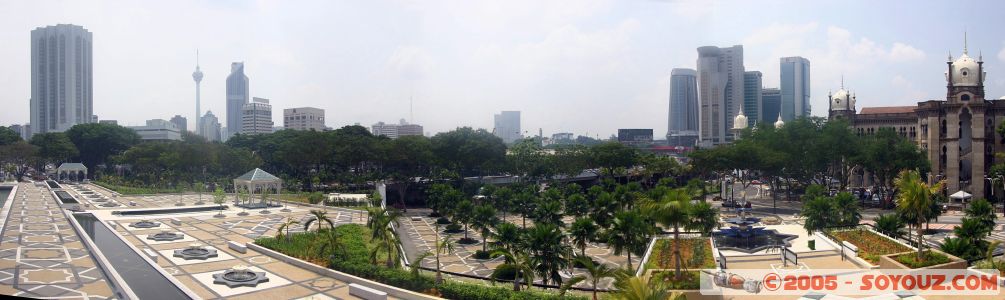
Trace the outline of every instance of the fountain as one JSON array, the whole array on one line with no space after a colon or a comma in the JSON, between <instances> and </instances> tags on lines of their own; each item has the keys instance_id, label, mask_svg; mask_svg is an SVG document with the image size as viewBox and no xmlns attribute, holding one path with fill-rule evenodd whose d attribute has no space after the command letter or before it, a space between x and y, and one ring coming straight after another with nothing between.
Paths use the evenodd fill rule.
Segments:
<instances>
[{"instance_id":1,"label":"fountain","mask_svg":"<svg viewBox=\"0 0 1005 300\"><path fill-rule=\"evenodd\" d=\"M721 229L717 232L713 232L712 236L717 248L727 250L733 250L748 253L754 253L769 248L787 246L789 241L796 238L796 235L781 234L774 230L766 229L763 227L754 227L753 225L760 223L760 218L752 217L749 216L749 208L740 207L736 209L738 217L728 218L724 221L733 225L729 228Z\"/></svg>"},{"instance_id":2,"label":"fountain","mask_svg":"<svg viewBox=\"0 0 1005 300\"><path fill-rule=\"evenodd\" d=\"M216 249L208 249L201 244L197 243L194 243L185 249L175 250L173 256L182 258L186 260L192 260L194 259L205 260L209 258L216 257L218 256Z\"/></svg>"},{"instance_id":3,"label":"fountain","mask_svg":"<svg viewBox=\"0 0 1005 300\"><path fill-rule=\"evenodd\" d=\"M129 226L136 228L143 228L141 229L159 227L160 223L147 220L140 220L142 221L131 223Z\"/></svg>"},{"instance_id":4,"label":"fountain","mask_svg":"<svg viewBox=\"0 0 1005 300\"><path fill-rule=\"evenodd\" d=\"M267 282L269 281L264 272L256 272L252 271L247 267L243 265L236 265L227 270L222 273L217 274L213 274L214 284L223 284L232 288L244 286L249 287L254 287L261 283Z\"/></svg>"},{"instance_id":5,"label":"fountain","mask_svg":"<svg viewBox=\"0 0 1005 300\"><path fill-rule=\"evenodd\" d=\"M184 235L167 230L163 230L162 232L154 234L148 236L147 239L157 241L169 241L180 240L184 238Z\"/></svg>"}]
</instances>

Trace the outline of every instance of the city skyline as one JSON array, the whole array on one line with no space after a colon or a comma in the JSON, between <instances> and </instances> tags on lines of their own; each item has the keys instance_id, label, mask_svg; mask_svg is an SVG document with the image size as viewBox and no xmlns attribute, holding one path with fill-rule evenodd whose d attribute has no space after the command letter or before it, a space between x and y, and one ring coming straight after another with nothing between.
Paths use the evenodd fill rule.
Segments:
<instances>
[{"instance_id":1,"label":"city skyline","mask_svg":"<svg viewBox=\"0 0 1005 300\"><path fill-rule=\"evenodd\" d=\"M193 50L200 49L200 65L206 75L202 83L202 110L224 111L224 81L230 61L246 61L248 75L256 79L252 94L277 99L275 112L288 107L314 106L330 111L326 125L334 128L408 116L407 102L414 95L415 121L434 133L464 125L491 130L491 114L508 109L523 111L523 128L605 137L622 128L657 128L656 136L663 136L671 68L696 68L694 48L707 45L744 45L745 69L763 72L764 88L779 88L778 59L798 55L813 62L810 102L814 116L826 116L827 92L839 89L842 73L847 87L856 90L861 107L908 105L942 96L944 85L934 67L950 53L958 56L964 30L968 30L970 52L984 54L989 74L987 89L990 99L1005 95L1005 78L995 72L1005 67L1005 43L991 31L1001 25L991 14L1003 5L993 2L965 2L959 5L977 7L971 19L942 21L939 12L953 10L958 4L912 3L909 14L895 16L897 23L911 26L876 26L887 12L906 9L899 3L826 3L772 2L756 4L737 2L670 2L616 3L601 1L572 5L557 3L470 3L451 8L447 3L307 3L297 6L274 2L238 3L181 2L176 9L165 4L143 4L139 14L106 15L93 12L115 5L126 11L141 4L118 2L56 4L55 2L0 3L0 42L10 46L0 50L0 74L3 102L9 106L0 115L2 124L28 123L28 101L30 97L29 32L38 27L67 23L82 26L95 35L94 115L123 124L141 124L144 120L191 114L194 89L191 79ZM337 43L321 41L295 31L316 26L322 12L334 12L352 22L379 23L383 17L400 19L392 28L354 29L335 21L320 32ZM762 12L763 18L742 18L750 9ZM791 13L800 10L828 11L810 16ZM394 111L379 111L374 107L404 107ZM176 18L181 11L192 12L192 18ZM575 107L575 114L554 114ZM145 79L133 75L142 71Z\"/></svg>"}]
</instances>

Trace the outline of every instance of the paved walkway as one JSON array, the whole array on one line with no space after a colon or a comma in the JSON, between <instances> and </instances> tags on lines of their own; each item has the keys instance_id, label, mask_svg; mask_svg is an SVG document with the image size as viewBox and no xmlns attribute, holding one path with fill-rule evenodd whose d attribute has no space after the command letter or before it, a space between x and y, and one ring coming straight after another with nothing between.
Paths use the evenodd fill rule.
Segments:
<instances>
[{"instance_id":1,"label":"paved walkway","mask_svg":"<svg viewBox=\"0 0 1005 300\"><path fill-rule=\"evenodd\" d=\"M4 228L0 248L0 294L34 298L63 299L112 299L113 292L107 280L86 248L47 189L38 187L27 183L20 183Z\"/></svg>"}]
</instances>

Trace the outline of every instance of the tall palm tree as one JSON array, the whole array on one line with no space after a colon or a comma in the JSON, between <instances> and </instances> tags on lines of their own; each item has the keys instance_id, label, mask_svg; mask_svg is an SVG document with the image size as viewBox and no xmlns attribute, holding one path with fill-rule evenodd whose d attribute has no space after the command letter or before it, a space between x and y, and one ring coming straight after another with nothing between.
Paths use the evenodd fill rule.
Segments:
<instances>
[{"instance_id":1,"label":"tall palm tree","mask_svg":"<svg viewBox=\"0 0 1005 300\"><path fill-rule=\"evenodd\" d=\"M535 211L535 217L534 219L537 224L544 223L552 224L561 227L566 226L562 220L562 203L558 200L549 199L545 198L540 202Z\"/></svg>"},{"instance_id":2,"label":"tall palm tree","mask_svg":"<svg viewBox=\"0 0 1005 300\"><path fill-rule=\"evenodd\" d=\"M614 255L627 254L628 264L628 269L633 269L632 264L632 253L641 253L645 247L645 243L652 231L651 227L637 210L618 212L612 222L611 227L606 234L608 239L608 246L613 248Z\"/></svg>"},{"instance_id":3,"label":"tall palm tree","mask_svg":"<svg viewBox=\"0 0 1005 300\"><path fill-rule=\"evenodd\" d=\"M923 254L923 229L921 225L926 222L926 213L934 200L934 195L938 193L942 190L943 182L941 181L933 185L929 185L922 181L918 171L910 170L906 170L901 172L895 180L895 185L898 191L897 198L897 208L898 210L914 217L912 223L917 231L917 243L918 247L917 258L920 261L924 259Z\"/></svg>"},{"instance_id":4,"label":"tall palm tree","mask_svg":"<svg viewBox=\"0 0 1005 300\"><path fill-rule=\"evenodd\" d=\"M851 193L845 192L840 192L833 199L833 205L836 210L836 214L838 215L839 224L843 226L856 226L860 221L862 216L859 209L859 202Z\"/></svg>"},{"instance_id":5,"label":"tall palm tree","mask_svg":"<svg viewBox=\"0 0 1005 300\"><path fill-rule=\"evenodd\" d=\"M323 253L328 253L326 252L329 248L334 255L335 251L340 251L343 256L346 255L344 247L339 238L339 235L336 230L328 230L326 235L327 239L326 243L322 246L321 251Z\"/></svg>"},{"instance_id":6,"label":"tall palm tree","mask_svg":"<svg viewBox=\"0 0 1005 300\"><path fill-rule=\"evenodd\" d=\"M597 294L597 286L602 278L615 277L620 271L616 268L612 268L607 265L602 263L596 266L591 259L584 256L582 256L576 259L587 271L593 289L592 296L594 300L598 299ZM576 277L584 277L582 274Z\"/></svg>"},{"instance_id":7,"label":"tall palm tree","mask_svg":"<svg viewBox=\"0 0 1005 300\"><path fill-rule=\"evenodd\" d=\"M280 226L277 230L276 237L276 239L283 239L284 237L289 235L289 230L292 226L300 223L301 222L295 220L291 217L287 217L286 221L282 224ZM284 236L283 232L284 231L284 229L286 231Z\"/></svg>"},{"instance_id":8,"label":"tall palm tree","mask_svg":"<svg viewBox=\"0 0 1005 300\"><path fill-rule=\"evenodd\" d=\"M399 242L395 233L390 224L398 224L397 219L402 213L396 210L386 210L382 208L376 208L371 210L372 213L368 225L371 230L371 241L377 241L381 246L386 248L388 257L386 261L387 267L393 267L397 261L393 259L396 252L394 248Z\"/></svg>"},{"instance_id":9,"label":"tall palm tree","mask_svg":"<svg viewBox=\"0 0 1005 300\"><path fill-rule=\"evenodd\" d=\"M498 218L496 216L496 210L490 205L486 204L476 207L471 219L472 226L480 231L482 238L482 246L483 244L482 252L487 252L487 239L491 233L492 227L499 222Z\"/></svg>"},{"instance_id":10,"label":"tall palm tree","mask_svg":"<svg viewBox=\"0 0 1005 300\"><path fill-rule=\"evenodd\" d=\"M309 220L304 223L304 231L309 231L309 227L315 222L318 222L318 231L320 231L324 228L323 224L326 223L329 225L329 228L333 229L334 227L333 221L327 217L327 212L322 210L310 210L310 214L311 214L313 218Z\"/></svg>"},{"instance_id":11,"label":"tall palm tree","mask_svg":"<svg viewBox=\"0 0 1005 300\"><path fill-rule=\"evenodd\" d=\"M681 272L682 260L680 252L680 229L693 226L691 216L692 206L689 193L683 188L669 190L658 201L647 203L648 212L656 222L670 228L673 234L673 241L672 258L675 271L675 278L680 279L682 274ZM665 248L667 243L663 243ZM661 262L666 264L666 261Z\"/></svg>"},{"instance_id":12,"label":"tall palm tree","mask_svg":"<svg viewBox=\"0 0 1005 300\"><path fill-rule=\"evenodd\" d=\"M432 252L427 251L418 255L415 259L413 263L410 267L410 272L413 278L418 278L420 275L421 265L423 260L433 255Z\"/></svg>"},{"instance_id":13,"label":"tall palm tree","mask_svg":"<svg viewBox=\"0 0 1005 300\"><path fill-rule=\"evenodd\" d=\"M452 211L452 221L459 222L464 225L464 236L462 240L470 240L468 236L468 227L472 220L474 212L474 207L472 203L468 200L463 200L455 205Z\"/></svg>"},{"instance_id":14,"label":"tall palm tree","mask_svg":"<svg viewBox=\"0 0 1005 300\"><path fill-rule=\"evenodd\" d=\"M440 255L443 254L447 254L451 253L454 249L454 245L452 240L449 234L446 239L439 239L439 225L437 225L437 230L436 237L437 239L435 252L436 254L436 283L440 285L443 281L441 272Z\"/></svg>"},{"instance_id":15,"label":"tall palm tree","mask_svg":"<svg viewBox=\"0 0 1005 300\"><path fill-rule=\"evenodd\" d=\"M584 217L582 218L577 218L571 225L568 233L576 247L580 248L582 256L586 256L585 251L588 242L596 238L599 228L590 217Z\"/></svg>"},{"instance_id":16,"label":"tall palm tree","mask_svg":"<svg viewBox=\"0 0 1005 300\"><path fill-rule=\"evenodd\" d=\"M542 279L546 283L549 281L559 285L563 282L558 270L568 267L568 258L571 253L571 248L567 244L563 243L564 235L560 229L554 224L539 224L528 231L527 241L535 271Z\"/></svg>"}]
</instances>

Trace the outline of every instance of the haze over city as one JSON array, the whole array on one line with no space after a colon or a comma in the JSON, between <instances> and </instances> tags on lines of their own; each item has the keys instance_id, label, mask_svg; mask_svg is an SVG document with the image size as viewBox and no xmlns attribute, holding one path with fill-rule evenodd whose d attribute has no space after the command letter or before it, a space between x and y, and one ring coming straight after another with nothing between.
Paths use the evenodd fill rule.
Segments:
<instances>
[{"instance_id":1,"label":"haze over city","mask_svg":"<svg viewBox=\"0 0 1005 300\"><path fill-rule=\"evenodd\" d=\"M522 111L522 128L530 134L564 132L606 138L621 128L654 128L657 138L666 133L670 69L695 67L698 47L743 45L745 70L763 72L763 87L778 87L780 57L803 56L812 63L810 103L813 115L826 116L828 91L844 85L856 93L860 107L908 105L945 96L945 62L948 54L960 55L966 30L971 57L983 54L988 76L986 88L990 100L1005 94L1005 41L995 30L1004 25L998 16L1004 5L994 2L829 2L773 1L764 2L630 1L366 1L362 2L182 1L141 3L124 1L70 2L42 1L0 2L0 97L6 109L0 110L0 124L28 123L30 90L30 30L58 23L80 25L94 34L94 115L126 125L141 125L145 120L183 115L193 127L194 84L192 78L198 48L202 72L202 111L211 110L224 119L225 85L231 62L245 62L251 96L271 99L274 119L281 119L283 108L309 106L325 109L328 127L412 119L431 134L463 126L492 129L493 114L505 109ZM409 112L409 100L414 99L414 113Z\"/></svg>"}]
</instances>

